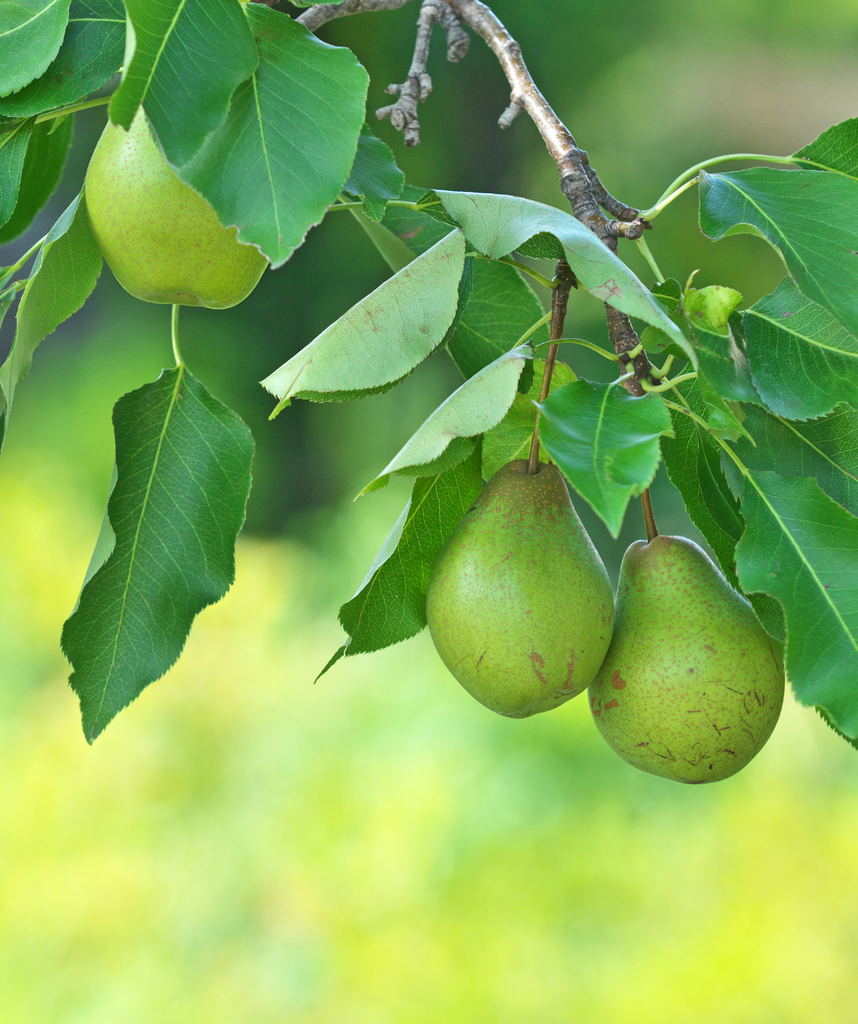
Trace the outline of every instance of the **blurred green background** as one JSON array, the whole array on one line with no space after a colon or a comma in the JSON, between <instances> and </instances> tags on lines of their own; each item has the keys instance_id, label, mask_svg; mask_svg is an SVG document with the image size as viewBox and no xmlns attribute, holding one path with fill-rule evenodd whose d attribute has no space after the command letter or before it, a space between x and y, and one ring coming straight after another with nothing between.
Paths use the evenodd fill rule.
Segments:
<instances>
[{"instance_id":1,"label":"blurred green background","mask_svg":"<svg viewBox=\"0 0 858 1024\"><path fill-rule=\"evenodd\" d=\"M712 787L684 787L633 771L603 745L582 699L522 723L500 719L473 702L444 671L425 635L380 654L341 661L316 687L311 681L342 640L335 611L353 592L409 495L404 479L353 504L350 500L459 381L446 356L435 356L394 392L356 404L293 407L268 424L272 402L257 383L387 275L352 218L339 215L312 232L296 255L235 310L182 312L183 351L193 372L248 421L258 442L253 493L233 591L198 618L180 664L119 717L91 749L84 742L58 641L97 536L113 463L110 409L119 396L155 377L170 360L169 309L133 302L105 272L89 305L40 346L32 373L19 389L0 477L0 1021L42 1024L295 1022L301 1024L592 1022L797 1024L858 1021L858 755L789 698L774 738L744 773ZM718 152L790 153L858 109L858 9L851 0L688 3L555 0L530 5L498 0L494 7L521 45L537 82L615 195L645 208L683 168ZM504 134L494 125L510 91L478 38L462 65L447 65L436 38L433 94L421 110L422 146L406 151L387 123L374 125L416 185L516 193L562 206L552 165L524 116ZM742 236L714 245L697 231L694 195L688 193L660 218L648 241L666 274L737 287L750 305L783 276L778 259L760 240ZM383 88L408 70L417 4L342 21L320 32L327 41L352 46L372 75L369 111L388 102ZM36 238L77 191L104 112L82 114L68 178L31 237ZM623 549L642 529L634 506L618 542L580 509L614 579ZM604 342L602 309L586 295L574 295L567 331ZM662 476L653 495L662 531L696 535ZM567 356L581 375L608 380L611 365L575 352ZM649 274L629 246L628 259L648 282Z\"/></svg>"}]
</instances>

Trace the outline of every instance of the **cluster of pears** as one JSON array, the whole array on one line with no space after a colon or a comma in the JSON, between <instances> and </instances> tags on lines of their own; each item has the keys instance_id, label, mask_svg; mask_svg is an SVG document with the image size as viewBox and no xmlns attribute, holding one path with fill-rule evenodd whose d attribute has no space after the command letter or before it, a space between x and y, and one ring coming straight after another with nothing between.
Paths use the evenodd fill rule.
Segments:
<instances>
[{"instance_id":1,"label":"cluster of pears","mask_svg":"<svg viewBox=\"0 0 858 1024\"><path fill-rule=\"evenodd\" d=\"M223 227L209 203L174 173L152 136L148 121L141 107L128 130L109 122L96 146L86 174L85 197L92 232L100 251L119 283L134 296L149 302L204 306L216 309L231 307L244 299L256 286L268 262L255 246L239 243L236 227Z\"/></svg>"},{"instance_id":2,"label":"cluster of pears","mask_svg":"<svg viewBox=\"0 0 858 1024\"><path fill-rule=\"evenodd\" d=\"M742 769L766 743L779 717L784 695L784 668L779 647L762 628L747 601L734 590L702 549L684 537L660 536L631 544L622 561L616 605L604 565L572 506L565 482L555 465L539 463L532 474L525 459L508 464L493 477L453 533L434 566L427 594L427 621L436 650L453 676L481 703L504 716L523 717L555 708L588 688L590 708L599 731L617 753L636 768L684 783L720 781Z\"/></svg>"}]
</instances>

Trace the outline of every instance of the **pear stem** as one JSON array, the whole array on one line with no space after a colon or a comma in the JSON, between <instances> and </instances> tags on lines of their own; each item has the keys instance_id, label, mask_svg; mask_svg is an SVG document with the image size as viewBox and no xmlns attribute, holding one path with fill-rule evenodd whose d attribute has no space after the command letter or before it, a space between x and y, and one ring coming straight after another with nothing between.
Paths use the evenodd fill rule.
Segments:
<instances>
[{"instance_id":1,"label":"pear stem","mask_svg":"<svg viewBox=\"0 0 858 1024\"><path fill-rule=\"evenodd\" d=\"M179 304L172 305L171 326L171 334L173 351L177 367L181 367L183 363L178 340L178 330Z\"/></svg>"},{"instance_id":2,"label":"pear stem","mask_svg":"<svg viewBox=\"0 0 858 1024\"><path fill-rule=\"evenodd\" d=\"M646 533L648 542L652 541L659 536L652 505L649 488L641 492L641 501L644 518Z\"/></svg>"},{"instance_id":3,"label":"pear stem","mask_svg":"<svg viewBox=\"0 0 858 1024\"><path fill-rule=\"evenodd\" d=\"M552 292L550 328L550 345L547 353L541 386L539 402L543 402L549 394L552 375L559 346L558 342L563 336L569 294L572 288L577 286L577 279L565 259L561 259L557 265L555 275L556 285ZM535 474L538 468L539 442L538 426L539 420L539 410L537 409L530 450L528 469L528 474Z\"/></svg>"}]
</instances>

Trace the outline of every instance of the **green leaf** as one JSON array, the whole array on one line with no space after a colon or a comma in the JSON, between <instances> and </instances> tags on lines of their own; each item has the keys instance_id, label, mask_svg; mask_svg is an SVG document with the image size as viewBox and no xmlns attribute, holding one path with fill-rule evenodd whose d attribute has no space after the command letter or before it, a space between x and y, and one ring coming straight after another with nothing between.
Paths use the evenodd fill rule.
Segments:
<instances>
[{"instance_id":1,"label":"green leaf","mask_svg":"<svg viewBox=\"0 0 858 1024\"><path fill-rule=\"evenodd\" d=\"M16 386L30 370L34 351L44 338L82 306L94 288L101 269L102 257L92 237L82 192L70 205L50 231L37 257L17 310L17 328L12 348L4 364L0 368L0 396L5 402L0 417L0 445L5 435Z\"/></svg>"},{"instance_id":2,"label":"green leaf","mask_svg":"<svg viewBox=\"0 0 858 1024\"><path fill-rule=\"evenodd\" d=\"M810 169L830 170L858 179L858 116L844 121L827 129L810 144L793 154L793 160L801 166Z\"/></svg>"},{"instance_id":3,"label":"green leaf","mask_svg":"<svg viewBox=\"0 0 858 1024\"><path fill-rule=\"evenodd\" d=\"M144 106L168 160L178 168L188 162L199 150L206 136L224 121L233 91L252 74L259 60L249 25L237 0L124 0L131 30L123 80L110 102L110 120L128 129L140 104Z\"/></svg>"},{"instance_id":4,"label":"green leaf","mask_svg":"<svg viewBox=\"0 0 858 1024\"><path fill-rule=\"evenodd\" d=\"M411 498L387 539L355 596L340 608L339 620L350 637L324 669L323 673L342 655L348 656L376 651L416 635L426 626L425 600L432 569L445 543L482 489L479 446L471 456L455 467L437 476L419 478L415 483Z\"/></svg>"},{"instance_id":5,"label":"green leaf","mask_svg":"<svg viewBox=\"0 0 858 1024\"><path fill-rule=\"evenodd\" d=\"M719 286L713 286L702 290L688 289L685 298L685 314L692 333L692 341L697 354L699 371L712 387L700 393L711 407L716 419L716 427L726 430L727 436L736 436L735 416L725 410L725 400L761 404L761 400L754 388L746 354L738 342L731 327L740 325L733 314L742 297L737 291Z\"/></svg>"},{"instance_id":6,"label":"green leaf","mask_svg":"<svg viewBox=\"0 0 858 1024\"><path fill-rule=\"evenodd\" d=\"M373 134L365 123L359 136L357 150L349 177L343 187L344 191L352 195L363 197L363 211L372 221L379 222L383 218L388 200L399 198L405 183L405 175L396 164L391 149Z\"/></svg>"},{"instance_id":7,"label":"green leaf","mask_svg":"<svg viewBox=\"0 0 858 1024\"><path fill-rule=\"evenodd\" d=\"M34 125L34 118L23 121L15 121L5 124L0 124L0 224L6 224L12 216L16 207L27 150Z\"/></svg>"},{"instance_id":8,"label":"green leaf","mask_svg":"<svg viewBox=\"0 0 858 1024\"><path fill-rule=\"evenodd\" d=\"M683 296L683 288L677 279L669 278L662 282L657 282L651 290L654 296L662 305L668 314L674 314L679 308L682 302Z\"/></svg>"},{"instance_id":9,"label":"green leaf","mask_svg":"<svg viewBox=\"0 0 858 1024\"><path fill-rule=\"evenodd\" d=\"M58 123L46 122L35 125L31 135L23 165L20 188L13 214L0 229L0 245L22 235L52 194L60 179L72 141L74 121L68 116Z\"/></svg>"},{"instance_id":10,"label":"green leaf","mask_svg":"<svg viewBox=\"0 0 858 1024\"><path fill-rule=\"evenodd\" d=\"M117 480L108 504L108 517L116 539L112 553L84 587L78 606L64 626L61 645L74 670L69 680L80 699L85 737L91 743L114 717L178 659L196 613L222 597L234 580L234 545L244 519L254 442L240 418L211 396L182 365L119 400L114 411Z\"/></svg>"},{"instance_id":11,"label":"green leaf","mask_svg":"<svg viewBox=\"0 0 858 1024\"><path fill-rule=\"evenodd\" d=\"M20 90L0 100L0 115L24 117L72 103L102 87L121 67L124 53L126 22L123 0L72 0L69 12L68 26L59 52L43 74Z\"/></svg>"},{"instance_id":12,"label":"green leaf","mask_svg":"<svg viewBox=\"0 0 858 1024\"><path fill-rule=\"evenodd\" d=\"M180 170L180 176L209 200L224 225L238 225L240 242L256 244L276 267L282 265L303 241L309 228L321 221L328 207L336 200L351 170L364 118L368 76L351 51L325 44L286 15L256 3L248 5L247 15L259 46L259 69L235 91L225 123L208 137L195 158Z\"/></svg>"},{"instance_id":13,"label":"green leaf","mask_svg":"<svg viewBox=\"0 0 858 1024\"><path fill-rule=\"evenodd\" d=\"M783 476L815 478L824 493L858 517L858 410L842 405L831 414L821 419L808 422L795 422L749 407L744 425L756 444L741 441L734 449L744 465L754 472L765 471L776 472ZM729 459L724 459L724 467L736 492L741 488L743 482Z\"/></svg>"},{"instance_id":14,"label":"green leaf","mask_svg":"<svg viewBox=\"0 0 858 1024\"><path fill-rule=\"evenodd\" d=\"M722 467L721 447L701 424L684 413L672 410L674 436L662 435L661 448L669 479L679 492L692 522L700 531L712 549L725 576L733 587L741 591L735 568L735 548L745 529L745 524L738 501L734 496ZM781 643L785 641L785 627L782 610L778 602L764 594L746 594L758 618L769 634ZM700 396L699 381L691 381L681 385L682 395L689 408L699 416L706 415L707 408Z\"/></svg>"},{"instance_id":15,"label":"green leaf","mask_svg":"<svg viewBox=\"0 0 858 1024\"><path fill-rule=\"evenodd\" d=\"M500 423L485 434L482 446L482 470L484 479L489 480L497 470L511 461L529 457L532 436L537 415L537 403L540 393L545 364L544 360L534 360L533 385L526 394L517 394L509 411ZM575 373L564 362L556 361L550 387L550 393L567 384L577 380ZM540 443L539 461L547 461L548 456Z\"/></svg>"},{"instance_id":16,"label":"green leaf","mask_svg":"<svg viewBox=\"0 0 858 1024\"><path fill-rule=\"evenodd\" d=\"M641 398L632 397L618 383L604 384L580 380L554 391L540 406L540 436L543 445L568 480L605 523L614 538L618 536L629 500L632 496L647 488L653 480L660 458L659 437L672 429L669 411L659 396L651 394Z\"/></svg>"},{"instance_id":17,"label":"green leaf","mask_svg":"<svg viewBox=\"0 0 858 1024\"><path fill-rule=\"evenodd\" d=\"M562 245L554 235L547 232L542 232L522 243L516 251L523 256L535 259L547 259L555 261L565 258L565 251Z\"/></svg>"},{"instance_id":18,"label":"green leaf","mask_svg":"<svg viewBox=\"0 0 858 1024\"><path fill-rule=\"evenodd\" d=\"M660 328L685 352L688 359L694 361L694 353L681 331L670 319L652 294L621 260L575 217L558 209L518 197L488 194L439 191L435 194L447 215L462 228L469 244L491 259L497 259L521 248L526 241L542 233L551 233L562 244L566 258L580 283L594 295L619 310Z\"/></svg>"},{"instance_id":19,"label":"green leaf","mask_svg":"<svg viewBox=\"0 0 858 1024\"><path fill-rule=\"evenodd\" d=\"M837 728L854 740L858 734L858 520L828 496L810 479L786 478L769 472L753 472L746 476L742 496L742 509L748 529L736 549L738 576L745 591L768 593L782 604L787 621L786 674L800 703L823 707Z\"/></svg>"},{"instance_id":20,"label":"green leaf","mask_svg":"<svg viewBox=\"0 0 858 1024\"><path fill-rule=\"evenodd\" d=\"M454 439L469 438L485 433L500 422L509 410L517 393L517 385L526 361L532 358L532 348L524 346L509 351L470 378L433 412L386 467L361 493L381 488L387 484L390 475L421 476L430 475L426 466L437 466L438 461L450 447ZM460 462L470 451L465 451L455 459Z\"/></svg>"},{"instance_id":21,"label":"green leaf","mask_svg":"<svg viewBox=\"0 0 858 1024\"><path fill-rule=\"evenodd\" d=\"M734 550L745 528L738 501L733 495L720 464L721 447L701 424L683 412L672 411L673 437L666 434L661 437L661 449L669 479L680 493L692 523L699 529L713 550L724 573L731 585L736 586L737 580L734 568ZM700 395L699 381L691 381L682 386L682 397L694 413L703 416L707 409Z\"/></svg>"},{"instance_id":22,"label":"green leaf","mask_svg":"<svg viewBox=\"0 0 858 1024\"><path fill-rule=\"evenodd\" d=\"M833 172L819 171L794 171L764 168L751 169L715 175L700 171L700 227L707 235L715 240L737 233L752 233L767 239L781 254L798 287L804 295L830 311L851 333L858 333L858 181Z\"/></svg>"},{"instance_id":23,"label":"green leaf","mask_svg":"<svg viewBox=\"0 0 858 1024\"><path fill-rule=\"evenodd\" d=\"M769 408L788 419L812 419L826 414L843 401L858 406L858 338L846 330L830 312L804 296L788 276L773 293L764 297L744 314L745 339L751 375L756 389Z\"/></svg>"},{"instance_id":24,"label":"green leaf","mask_svg":"<svg viewBox=\"0 0 858 1024\"><path fill-rule=\"evenodd\" d=\"M402 269L415 259L415 254L406 244L385 225L372 220L361 209L353 208L349 211L356 219L376 249L394 273Z\"/></svg>"},{"instance_id":25,"label":"green leaf","mask_svg":"<svg viewBox=\"0 0 858 1024\"><path fill-rule=\"evenodd\" d=\"M420 255L448 234L451 226L446 222L442 222L424 212L406 207L387 206L383 222L396 236L402 240L415 255ZM400 197L404 201L417 204L427 194L427 190L421 187L405 184Z\"/></svg>"},{"instance_id":26,"label":"green leaf","mask_svg":"<svg viewBox=\"0 0 858 1024\"><path fill-rule=\"evenodd\" d=\"M260 383L281 401L274 413L294 397L326 402L349 400L388 390L403 379L442 343L456 310L464 260L464 240L460 231L454 231L354 306L295 356Z\"/></svg>"},{"instance_id":27,"label":"green leaf","mask_svg":"<svg viewBox=\"0 0 858 1024\"><path fill-rule=\"evenodd\" d=\"M521 342L528 332L544 315L543 307L533 291L514 267L505 264L473 258L472 289L458 327L448 343L450 354L465 378L469 378ZM532 335L531 341L535 346L548 339L548 328L544 325Z\"/></svg>"},{"instance_id":28,"label":"green leaf","mask_svg":"<svg viewBox=\"0 0 858 1024\"><path fill-rule=\"evenodd\" d=\"M61 46L69 15L69 0L16 0L0 4L0 96L4 96L21 88L40 76L51 63Z\"/></svg>"}]
</instances>

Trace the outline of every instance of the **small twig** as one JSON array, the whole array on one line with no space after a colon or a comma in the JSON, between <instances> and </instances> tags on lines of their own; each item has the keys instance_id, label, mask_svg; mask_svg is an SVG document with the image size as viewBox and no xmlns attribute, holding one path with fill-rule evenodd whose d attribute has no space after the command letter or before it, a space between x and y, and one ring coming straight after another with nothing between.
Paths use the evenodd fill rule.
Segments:
<instances>
[{"instance_id":1,"label":"small twig","mask_svg":"<svg viewBox=\"0 0 858 1024\"><path fill-rule=\"evenodd\" d=\"M368 12L399 9L411 0L345 0L345 2L331 5L317 5L309 8L295 20L312 32L328 21L339 17Z\"/></svg>"},{"instance_id":2,"label":"small twig","mask_svg":"<svg viewBox=\"0 0 858 1024\"><path fill-rule=\"evenodd\" d=\"M399 98L394 104L378 109L375 115L380 119L389 118L394 128L403 132L406 146L417 146L420 141L420 127L417 112L418 102L424 102L432 90L432 80L426 69L428 59L432 29L436 23L440 23L447 33L448 43L447 55L449 60L457 61L467 53L469 38L448 6L440 0L423 0L418 20L414 54L405 83L389 85L386 90L389 94L398 94Z\"/></svg>"},{"instance_id":3,"label":"small twig","mask_svg":"<svg viewBox=\"0 0 858 1024\"><path fill-rule=\"evenodd\" d=\"M552 293L550 332L549 336L552 343L548 350L541 385L539 403L544 402L549 393L551 381L560 339L563 334L569 294L572 288L577 287L577 280L566 260L562 259L558 262L555 273L557 284ZM538 465L539 441L538 427L539 417L538 408L534 425L529 457L528 474L536 473Z\"/></svg>"}]
</instances>

